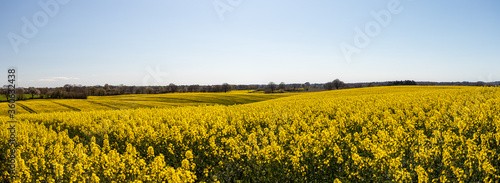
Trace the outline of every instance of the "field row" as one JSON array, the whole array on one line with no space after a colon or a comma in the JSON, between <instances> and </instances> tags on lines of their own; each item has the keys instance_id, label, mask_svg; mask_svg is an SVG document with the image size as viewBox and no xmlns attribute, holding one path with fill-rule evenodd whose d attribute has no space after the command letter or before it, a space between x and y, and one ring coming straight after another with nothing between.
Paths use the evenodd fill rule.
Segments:
<instances>
[{"instance_id":1,"label":"field row","mask_svg":"<svg viewBox=\"0 0 500 183\"><path fill-rule=\"evenodd\" d=\"M17 101L17 114L56 112L81 111L108 110L121 110L141 108L159 108L183 106L212 105L216 104L225 105L243 104L257 102L277 98L295 95L294 93L282 94L273 94L251 93L248 91L233 91L228 93L187 93L165 94L150 94L128 95L106 96L91 96L87 99L39 99L23 101ZM0 103L0 116L7 116L8 110L7 103Z\"/></svg>"}]
</instances>

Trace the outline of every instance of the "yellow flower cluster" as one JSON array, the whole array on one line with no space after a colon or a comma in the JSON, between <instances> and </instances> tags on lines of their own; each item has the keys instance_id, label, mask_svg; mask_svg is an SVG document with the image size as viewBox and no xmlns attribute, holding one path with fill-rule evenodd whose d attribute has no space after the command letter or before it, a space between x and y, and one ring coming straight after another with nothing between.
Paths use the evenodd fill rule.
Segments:
<instances>
[{"instance_id":1,"label":"yellow flower cluster","mask_svg":"<svg viewBox=\"0 0 500 183\"><path fill-rule=\"evenodd\" d=\"M203 182L378 182L487 182L500 180L500 87L429 87L413 86L409 87L380 87L309 93L249 104L229 106L194 106L166 108L26 114L18 116L18 178L13 181L24 182ZM2 130L0 134L0 168L3 178L7 177L8 137L7 130ZM7 118L0 118L0 129L7 129Z\"/></svg>"}]
</instances>

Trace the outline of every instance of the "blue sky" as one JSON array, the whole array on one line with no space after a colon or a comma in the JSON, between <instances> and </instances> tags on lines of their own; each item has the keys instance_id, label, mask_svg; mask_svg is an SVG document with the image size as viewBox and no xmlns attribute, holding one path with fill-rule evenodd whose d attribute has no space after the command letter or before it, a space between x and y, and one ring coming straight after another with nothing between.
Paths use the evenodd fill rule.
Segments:
<instances>
[{"instance_id":1,"label":"blue sky","mask_svg":"<svg viewBox=\"0 0 500 183\"><path fill-rule=\"evenodd\" d=\"M19 86L55 87L67 84L96 85L112 84L139 85L196 84L264 84L270 81L292 83L322 83L338 78L346 82L363 82L396 80L439 81L495 81L500 79L500 1L430 0L341 0L276 0L272 1L260 0L162 0L140 1L116 0L101 1L49 0L22 1L9 0L0 2L0 69L6 72L9 66L18 67ZM372 13L379 14L380 22ZM350 46L347 53L345 44Z\"/></svg>"}]
</instances>

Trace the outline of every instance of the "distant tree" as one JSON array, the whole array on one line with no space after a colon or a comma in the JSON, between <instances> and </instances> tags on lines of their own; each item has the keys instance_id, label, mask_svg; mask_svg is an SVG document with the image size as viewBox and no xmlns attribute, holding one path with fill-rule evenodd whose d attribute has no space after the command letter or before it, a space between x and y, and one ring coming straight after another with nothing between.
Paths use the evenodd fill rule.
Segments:
<instances>
[{"instance_id":1,"label":"distant tree","mask_svg":"<svg viewBox=\"0 0 500 183\"><path fill-rule=\"evenodd\" d=\"M211 92L222 92L223 91L222 86L223 85L213 85L211 88Z\"/></svg>"},{"instance_id":2,"label":"distant tree","mask_svg":"<svg viewBox=\"0 0 500 183\"><path fill-rule=\"evenodd\" d=\"M18 89L17 88L16 95L16 100L25 100L26 98L25 94L25 90L22 88Z\"/></svg>"},{"instance_id":3,"label":"distant tree","mask_svg":"<svg viewBox=\"0 0 500 183\"><path fill-rule=\"evenodd\" d=\"M211 92L212 90L212 86L208 85L209 86L202 86L200 90L200 92Z\"/></svg>"},{"instance_id":4,"label":"distant tree","mask_svg":"<svg viewBox=\"0 0 500 183\"><path fill-rule=\"evenodd\" d=\"M480 81L476 83L475 82L474 86L484 86L484 82Z\"/></svg>"},{"instance_id":5,"label":"distant tree","mask_svg":"<svg viewBox=\"0 0 500 183\"><path fill-rule=\"evenodd\" d=\"M62 87L65 89L65 92L72 92L73 87L74 86L70 84L66 84Z\"/></svg>"},{"instance_id":6,"label":"distant tree","mask_svg":"<svg viewBox=\"0 0 500 183\"><path fill-rule=\"evenodd\" d=\"M368 87L373 87L378 86L374 83L370 83L369 85L368 83Z\"/></svg>"},{"instance_id":7,"label":"distant tree","mask_svg":"<svg viewBox=\"0 0 500 183\"><path fill-rule=\"evenodd\" d=\"M247 87L248 90L253 90L251 89L255 90L259 88L259 85L248 85L248 89Z\"/></svg>"},{"instance_id":8,"label":"distant tree","mask_svg":"<svg viewBox=\"0 0 500 183\"><path fill-rule=\"evenodd\" d=\"M42 96L43 95L47 95L47 94L49 90L48 88L41 88L39 89Z\"/></svg>"},{"instance_id":9,"label":"distant tree","mask_svg":"<svg viewBox=\"0 0 500 183\"><path fill-rule=\"evenodd\" d=\"M158 88L158 92L161 93L165 93L165 88L161 86Z\"/></svg>"},{"instance_id":10,"label":"distant tree","mask_svg":"<svg viewBox=\"0 0 500 183\"><path fill-rule=\"evenodd\" d=\"M301 87L306 91L310 90L309 89L309 85L305 84L302 84Z\"/></svg>"},{"instance_id":11,"label":"distant tree","mask_svg":"<svg viewBox=\"0 0 500 183\"><path fill-rule=\"evenodd\" d=\"M137 87L135 90L135 94L142 94L145 92L143 90L145 89L142 87Z\"/></svg>"},{"instance_id":12,"label":"distant tree","mask_svg":"<svg viewBox=\"0 0 500 183\"><path fill-rule=\"evenodd\" d=\"M107 84L104 85L104 90L109 91L110 91L110 86Z\"/></svg>"},{"instance_id":13,"label":"distant tree","mask_svg":"<svg viewBox=\"0 0 500 183\"><path fill-rule=\"evenodd\" d=\"M101 88L97 90L97 95L102 96L106 95L106 90L102 88Z\"/></svg>"},{"instance_id":14,"label":"distant tree","mask_svg":"<svg viewBox=\"0 0 500 183\"><path fill-rule=\"evenodd\" d=\"M334 86L332 82L328 82L323 85L323 86L325 90L333 90L334 88Z\"/></svg>"},{"instance_id":15,"label":"distant tree","mask_svg":"<svg viewBox=\"0 0 500 183\"><path fill-rule=\"evenodd\" d=\"M88 88L86 87L84 87L80 85L73 85L72 93L73 91L78 97L78 98L82 99L84 98L86 99L88 95L89 91L88 93Z\"/></svg>"},{"instance_id":16,"label":"distant tree","mask_svg":"<svg viewBox=\"0 0 500 183\"><path fill-rule=\"evenodd\" d=\"M417 85L417 83L413 80L405 80L403 83L403 85Z\"/></svg>"},{"instance_id":17,"label":"distant tree","mask_svg":"<svg viewBox=\"0 0 500 183\"><path fill-rule=\"evenodd\" d=\"M35 94L36 95L40 95L41 92L39 92L41 91L33 87L30 87L28 91L29 91L29 94L31 94L31 99L34 99Z\"/></svg>"},{"instance_id":18,"label":"distant tree","mask_svg":"<svg viewBox=\"0 0 500 183\"><path fill-rule=\"evenodd\" d=\"M236 90L248 90L249 89L249 85L237 85L233 86L236 87Z\"/></svg>"},{"instance_id":19,"label":"distant tree","mask_svg":"<svg viewBox=\"0 0 500 183\"><path fill-rule=\"evenodd\" d=\"M89 92L91 96L97 95L96 94L97 90L98 89L94 87L90 87Z\"/></svg>"},{"instance_id":20,"label":"distant tree","mask_svg":"<svg viewBox=\"0 0 500 183\"><path fill-rule=\"evenodd\" d=\"M134 94L135 88L137 87L133 86L129 86L131 87L127 87L125 91L125 93L130 94Z\"/></svg>"},{"instance_id":21,"label":"distant tree","mask_svg":"<svg viewBox=\"0 0 500 183\"><path fill-rule=\"evenodd\" d=\"M53 98L61 99L64 98L65 92L66 94L66 89L64 88L56 88L54 92L53 93L52 99Z\"/></svg>"},{"instance_id":22,"label":"distant tree","mask_svg":"<svg viewBox=\"0 0 500 183\"><path fill-rule=\"evenodd\" d=\"M27 89L27 93L30 94L32 99L34 98L34 95L36 88L32 87L30 87Z\"/></svg>"},{"instance_id":23,"label":"distant tree","mask_svg":"<svg viewBox=\"0 0 500 183\"><path fill-rule=\"evenodd\" d=\"M223 83L222 86L222 88L221 88L224 93L225 91L225 93L229 91L231 91L231 85L230 85L227 83Z\"/></svg>"},{"instance_id":24,"label":"distant tree","mask_svg":"<svg viewBox=\"0 0 500 183\"><path fill-rule=\"evenodd\" d=\"M146 89L146 93L149 94L154 94L154 89L150 87L147 87Z\"/></svg>"},{"instance_id":25,"label":"distant tree","mask_svg":"<svg viewBox=\"0 0 500 183\"><path fill-rule=\"evenodd\" d=\"M305 85L308 87L311 85L310 82L306 82Z\"/></svg>"},{"instance_id":26,"label":"distant tree","mask_svg":"<svg viewBox=\"0 0 500 183\"><path fill-rule=\"evenodd\" d=\"M337 89L345 87L345 83L344 82L339 80L340 79L335 79L332 83L334 88Z\"/></svg>"},{"instance_id":27,"label":"distant tree","mask_svg":"<svg viewBox=\"0 0 500 183\"><path fill-rule=\"evenodd\" d=\"M6 101L8 98L8 90L6 89L0 89L0 95L5 95Z\"/></svg>"},{"instance_id":28,"label":"distant tree","mask_svg":"<svg viewBox=\"0 0 500 183\"><path fill-rule=\"evenodd\" d=\"M126 89L124 87L120 87L118 90L118 92L121 96L122 95L126 93Z\"/></svg>"},{"instance_id":29,"label":"distant tree","mask_svg":"<svg viewBox=\"0 0 500 183\"><path fill-rule=\"evenodd\" d=\"M188 86L188 92L198 92L200 87L199 85L192 85Z\"/></svg>"},{"instance_id":30,"label":"distant tree","mask_svg":"<svg viewBox=\"0 0 500 183\"><path fill-rule=\"evenodd\" d=\"M177 85L176 85L172 83L170 83L167 88L168 92L174 93L178 91L178 89Z\"/></svg>"},{"instance_id":31,"label":"distant tree","mask_svg":"<svg viewBox=\"0 0 500 183\"><path fill-rule=\"evenodd\" d=\"M492 87L495 86L491 83L488 83L484 86L488 87Z\"/></svg>"},{"instance_id":32,"label":"distant tree","mask_svg":"<svg viewBox=\"0 0 500 183\"><path fill-rule=\"evenodd\" d=\"M274 82L270 82L267 86L267 88L271 90L271 93L273 93L276 88L276 84Z\"/></svg>"},{"instance_id":33,"label":"distant tree","mask_svg":"<svg viewBox=\"0 0 500 183\"><path fill-rule=\"evenodd\" d=\"M417 85L417 83L415 81L411 80L404 80L406 81L400 80L402 81L397 81L389 82L388 84L389 86L396 85Z\"/></svg>"},{"instance_id":34,"label":"distant tree","mask_svg":"<svg viewBox=\"0 0 500 183\"><path fill-rule=\"evenodd\" d=\"M286 84L283 82L281 82L278 86L278 88L276 89L281 90L285 90L286 88Z\"/></svg>"}]
</instances>

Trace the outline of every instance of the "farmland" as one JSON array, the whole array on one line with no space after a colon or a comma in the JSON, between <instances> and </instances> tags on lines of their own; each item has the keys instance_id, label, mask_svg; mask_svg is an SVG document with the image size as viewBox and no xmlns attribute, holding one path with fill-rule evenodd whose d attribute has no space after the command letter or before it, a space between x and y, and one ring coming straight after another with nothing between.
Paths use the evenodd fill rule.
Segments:
<instances>
[{"instance_id":1,"label":"farmland","mask_svg":"<svg viewBox=\"0 0 500 183\"><path fill-rule=\"evenodd\" d=\"M159 108L185 106L210 105L226 105L243 104L256 102L283 97L294 95L297 93L280 93L272 94L254 93L251 91L243 90L241 91L233 91L226 93L186 93L164 94L142 94L126 95L104 96L89 96L88 99L39 99L23 101L17 101L17 114L36 113L58 112L81 111L110 110L120 110L140 108ZM6 103L0 103L0 115L7 116L8 107Z\"/></svg>"},{"instance_id":2,"label":"farmland","mask_svg":"<svg viewBox=\"0 0 500 183\"><path fill-rule=\"evenodd\" d=\"M500 87L419 86L403 86L398 87L378 87L295 94L258 94L245 92L222 94L134 95L89 98L86 102L71 100L37 100L18 102L38 113L18 112L17 152L18 182L112 182L303 182L473 182L484 182L500 180ZM8 142L7 117L0 117L0 155L0 169L5 179L7 172Z\"/></svg>"}]
</instances>

